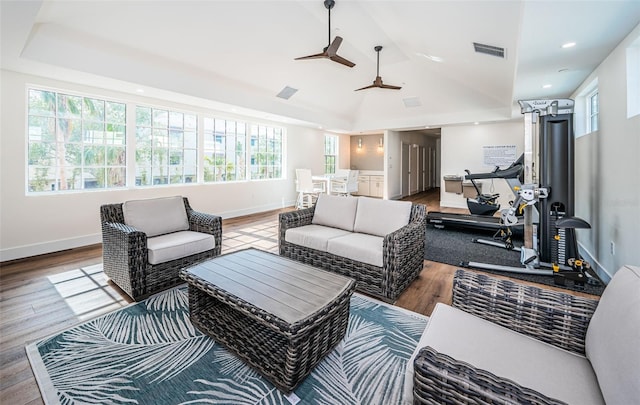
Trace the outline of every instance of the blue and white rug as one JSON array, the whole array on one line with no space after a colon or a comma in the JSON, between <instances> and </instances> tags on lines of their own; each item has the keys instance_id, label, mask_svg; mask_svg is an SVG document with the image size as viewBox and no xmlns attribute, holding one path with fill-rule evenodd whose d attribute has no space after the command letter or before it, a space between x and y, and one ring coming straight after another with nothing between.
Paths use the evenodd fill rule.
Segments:
<instances>
[{"instance_id":1,"label":"blue and white rug","mask_svg":"<svg viewBox=\"0 0 640 405\"><path fill-rule=\"evenodd\" d=\"M356 294L352 297L348 329L345 338L313 371L293 393L286 397L270 383L215 341L199 332L189 321L187 287L179 287L82 324L27 346L27 353L46 404L284 404L402 404L406 364L414 350L427 322L427 317Z\"/></svg>"}]
</instances>

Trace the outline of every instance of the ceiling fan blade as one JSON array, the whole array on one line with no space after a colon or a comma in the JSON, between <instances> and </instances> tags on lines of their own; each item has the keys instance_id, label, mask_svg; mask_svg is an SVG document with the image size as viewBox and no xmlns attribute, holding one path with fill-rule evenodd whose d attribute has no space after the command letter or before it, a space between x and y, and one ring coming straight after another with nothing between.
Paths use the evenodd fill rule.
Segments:
<instances>
[{"instance_id":1,"label":"ceiling fan blade","mask_svg":"<svg viewBox=\"0 0 640 405\"><path fill-rule=\"evenodd\" d=\"M338 55L332 55L334 56L329 56L329 60L330 58L331 60L342 64L349 67L354 67L355 65L356 64Z\"/></svg>"},{"instance_id":2,"label":"ceiling fan blade","mask_svg":"<svg viewBox=\"0 0 640 405\"><path fill-rule=\"evenodd\" d=\"M374 84L367 86L354 90L355 91L365 90L367 89L379 87L380 86L378 86Z\"/></svg>"},{"instance_id":3,"label":"ceiling fan blade","mask_svg":"<svg viewBox=\"0 0 640 405\"><path fill-rule=\"evenodd\" d=\"M325 52L330 56L336 56L337 52L337 51L343 40L341 36L336 36L335 38L327 48Z\"/></svg>"},{"instance_id":4,"label":"ceiling fan blade","mask_svg":"<svg viewBox=\"0 0 640 405\"><path fill-rule=\"evenodd\" d=\"M380 88L391 89L398 90L402 88L398 86L389 85L385 84L382 84L379 86Z\"/></svg>"},{"instance_id":5,"label":"ceiling fan blade","mask_svg":"<svg viewBox=\"0 0 640 405\"><path fill-rule=\"evenodd\" d=\"M327 58L328 56L325 51L324 53L320 53L306 56L295 58L295 60L316 59L321 58Z\"/></svg>"}]
</instances>

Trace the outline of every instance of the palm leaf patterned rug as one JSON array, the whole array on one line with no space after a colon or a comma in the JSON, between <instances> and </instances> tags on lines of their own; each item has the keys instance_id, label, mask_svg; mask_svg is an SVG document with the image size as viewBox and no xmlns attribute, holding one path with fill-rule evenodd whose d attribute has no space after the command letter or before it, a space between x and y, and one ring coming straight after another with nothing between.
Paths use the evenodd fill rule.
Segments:
<instances>
[{"instance_id":1,"label":"palm leaf patterned rug","mask_svg":"<svg viewBox=\"0 0 640 405\"><path fill-rule=\"evenodd\" d=\"M287 396L215 341L199 332L189 321L187 287L178 287L82 324L27 346L27 353L46 404L289 404L396 404L411 403L411 398L403 398L406 365L427 323L427 317L356 294L351 299L349 326L345 338L312 372L292 394Z\"/></svg>"}]
</instances>

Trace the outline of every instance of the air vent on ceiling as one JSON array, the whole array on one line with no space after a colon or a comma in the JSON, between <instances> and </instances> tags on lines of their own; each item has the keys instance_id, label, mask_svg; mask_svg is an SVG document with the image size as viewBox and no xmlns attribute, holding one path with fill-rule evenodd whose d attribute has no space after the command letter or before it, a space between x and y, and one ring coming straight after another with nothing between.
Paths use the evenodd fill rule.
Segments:
<instances>
[{"instance_id":1,"label":"air vent on ceiling","mask_svg":"<svg viewBox=\"0 0 640 405\"><path fill-rule=\"evenodd\" d=\"M282 98L287 100L292 96L299 90L288 86L285 86L277 95L277 97Z\"/></svg>"},{"instance_id":2,"label":"air vent on ceiling","mask_svg":"<svg viewBox=\"0 0 640 405\"><path fill-rule=\"evenodd\" d=\"M415 107L417 107L422 105L420 100L419 97L412 97L408 98L404 98L403 101L403 102L406 108Z\"/></svg>"},{"instance_id":3,"label":"air vent on ceiling","mask_svg":"<svg viewBox=\"0 0 640 405\"><path fill-rule=\"evenodd\" d=\"M502 58L505 58L505 48L484 44L473 42L475 52L485 54Z\"/></svg>"}]
</instances>

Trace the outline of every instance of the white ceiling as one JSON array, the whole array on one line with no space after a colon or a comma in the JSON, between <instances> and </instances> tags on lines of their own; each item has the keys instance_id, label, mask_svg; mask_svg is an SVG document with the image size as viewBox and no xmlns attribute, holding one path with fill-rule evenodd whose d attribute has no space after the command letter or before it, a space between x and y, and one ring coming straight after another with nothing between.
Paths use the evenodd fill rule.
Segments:
<instances>
[{"instance_id":1,"label":"white ceiling","mask_svg":"<svg viewBox=\"0 0 640 405\"><path fill-rule=\"evenodd\" d=\"M169 97L177 101L204 103L225 110L267 118L349 132L420 128L466 122L506 120L518 115L517 99L568 97L633 28L640 23L640 1L516 1L445 1L337 0L331 16L332 39L337 35L345 38L337 54L357 64L353 69L325 59L294 61L298 57L320 52L328 43L328 16L322 0L188 1L71 1L67 0L23 1L1 0L2 34L2 68L133 93L141 87L148 96ZM380 73L385 83L402 86L402 90L353 90L371 84L376 75L376 45L384 46L380 54ZM505 60L473 52L473 41L506 48ZM287 100L275 97L286 85L300 90ZM417 98L421 106L406 108L403 99ZM575 47L563 50L562 43L577 42ZM441 57L440 63L427 59L425 55Z\"/></svg>"}]
</instances>

